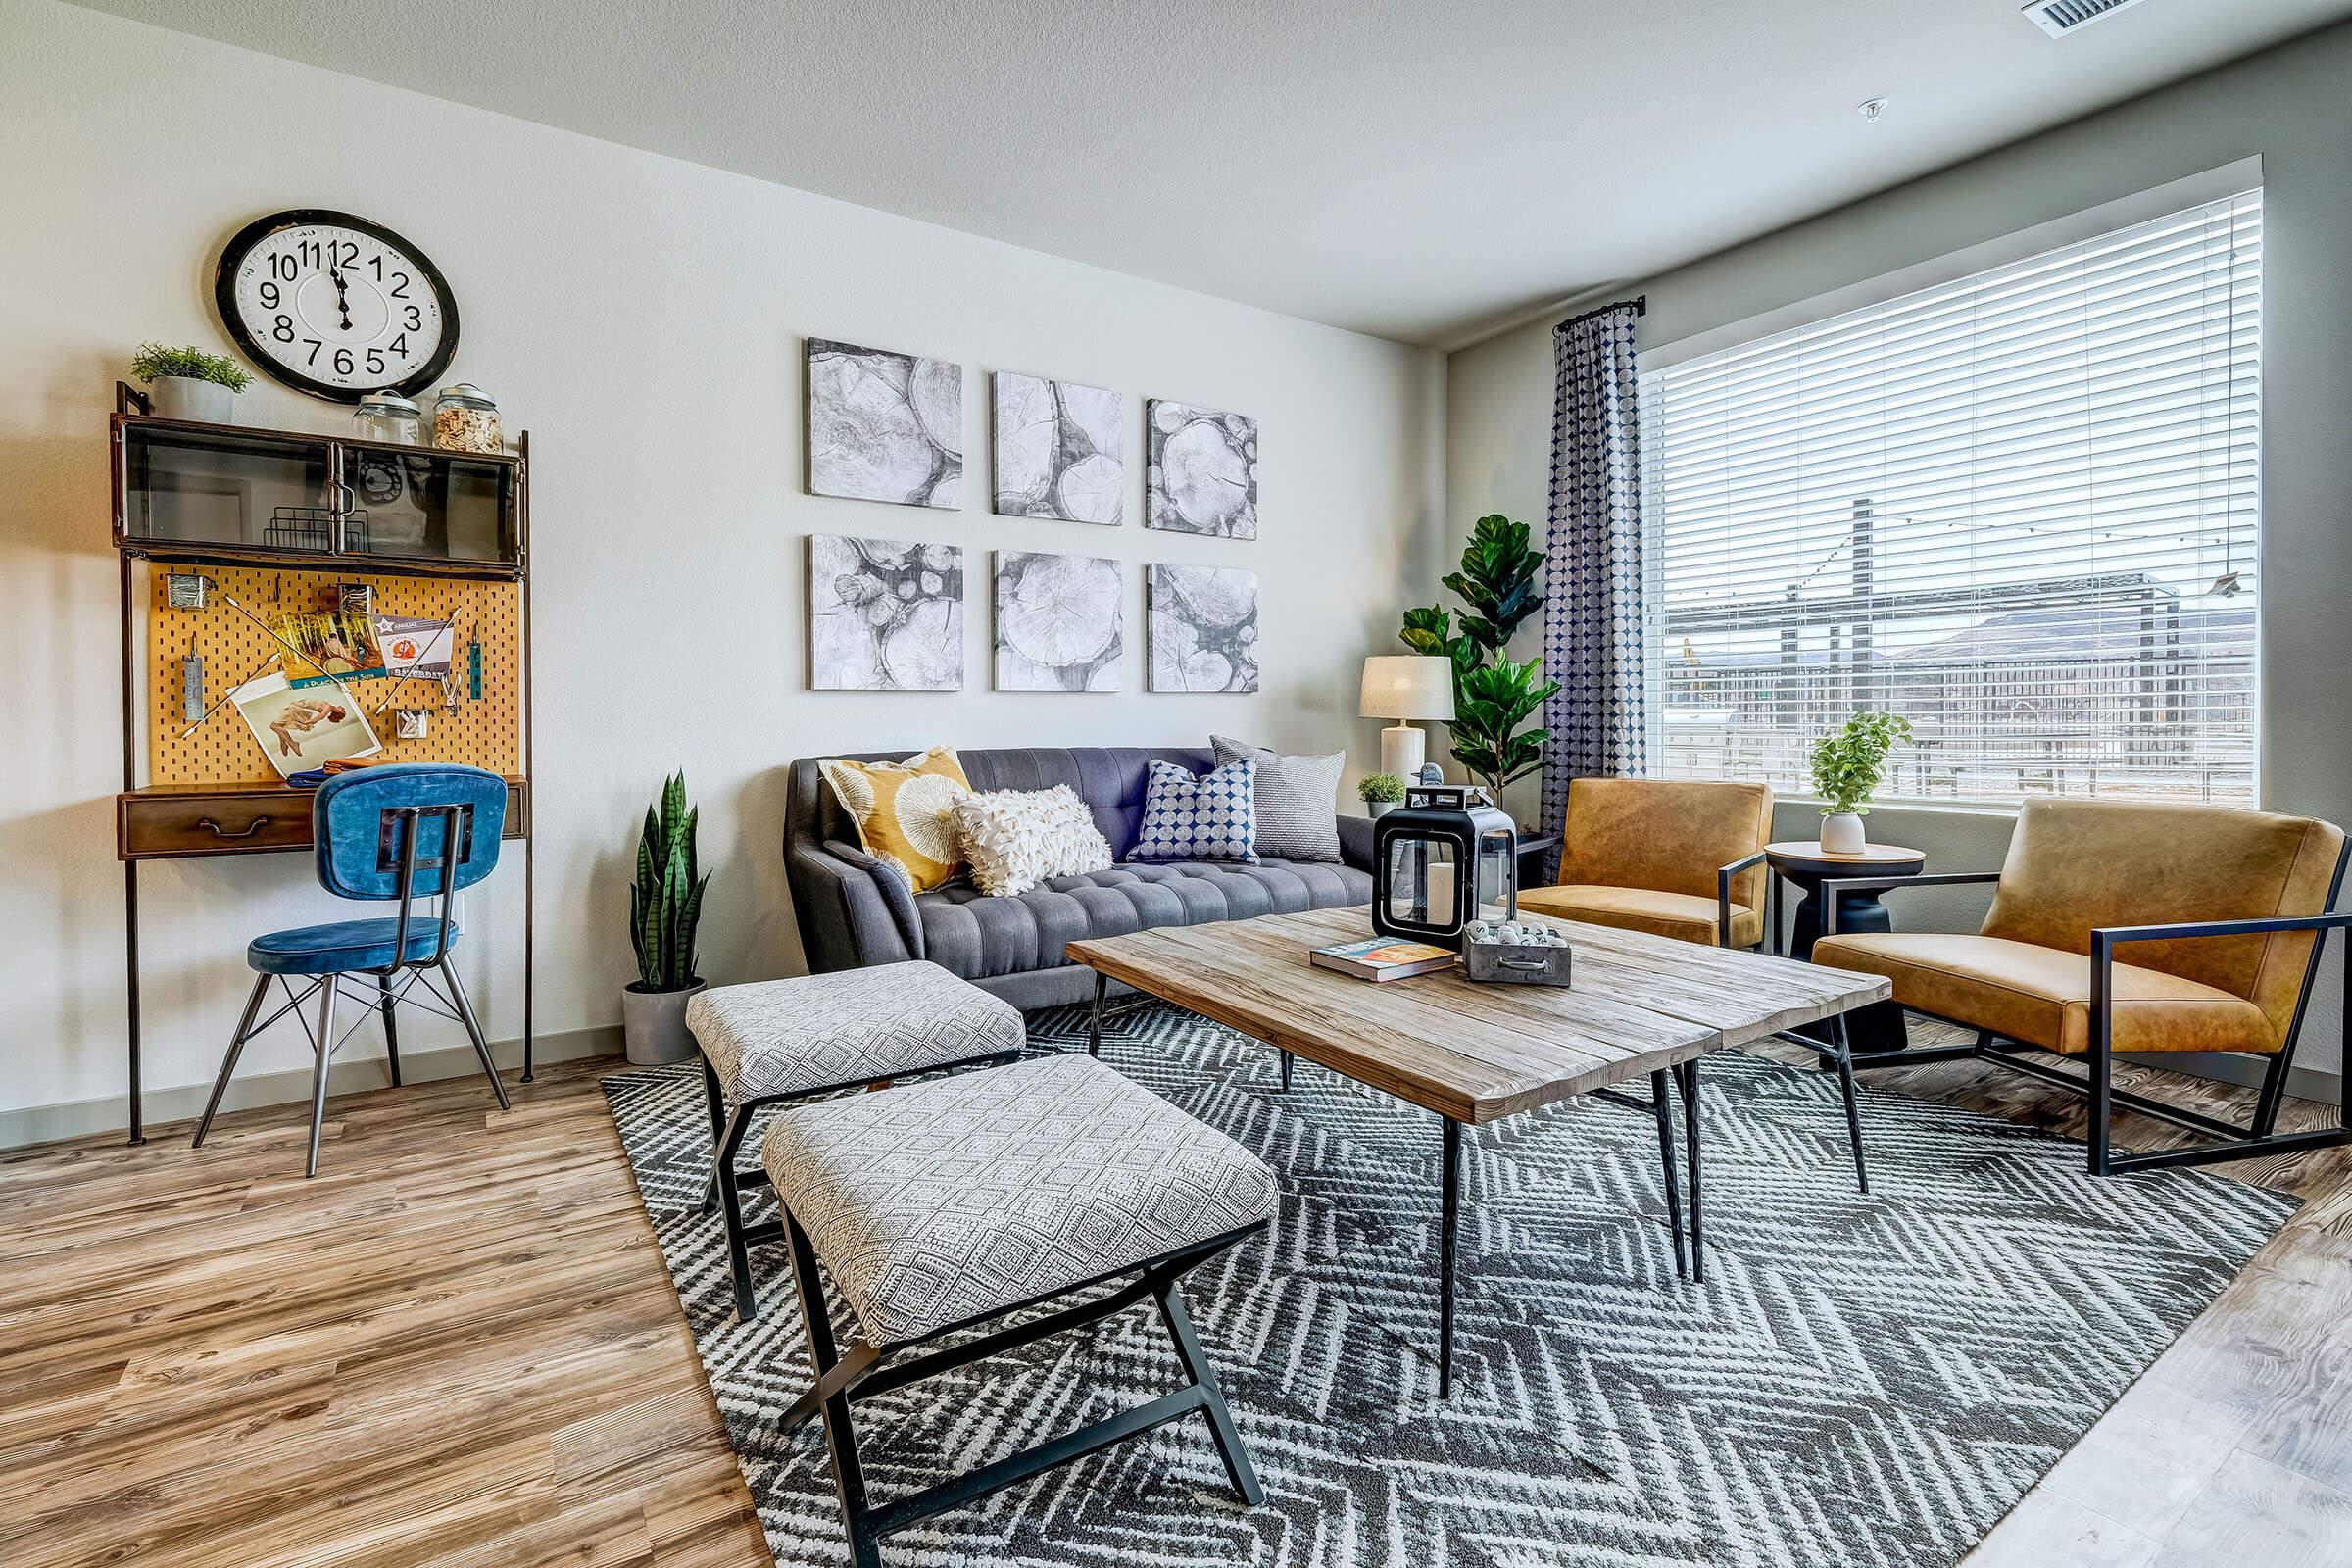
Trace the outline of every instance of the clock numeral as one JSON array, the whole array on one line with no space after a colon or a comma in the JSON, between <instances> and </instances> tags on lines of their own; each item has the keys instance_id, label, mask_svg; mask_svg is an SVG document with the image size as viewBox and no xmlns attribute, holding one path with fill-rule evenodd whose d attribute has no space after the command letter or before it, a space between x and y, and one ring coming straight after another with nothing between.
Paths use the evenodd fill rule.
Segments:
<instances>
[{"instance_id":1,"label":"clock numeral","mask_svg":"<svg viewBox=\"0 0 2352 1568\"><path fill-rule=\"evenodd\" d=\"M370 259L369 265L372 269L374 276L379 282L383 280L385 274L384 260L380 253Z\"/></svg>"},{"instance_id":2,"label":"clock numeral","mask_svg":"<svg viewBox=\"0 0 2352 1568\"><path fill-rule=\"evenodd\" d=\"M406 327L410 330L419 330L421 325L421 314L419 308L415 305L410 305L404 308L406 318Z\"/></svg>"},{"instance_id":3,"label":"clock numeral","mask_svg":"<svg viewBox=\"0 0 2352 1568\"><path fill-rule=\"evenodd\" d=\"M406 339L406 333L404 332L395 337L388 346L388 350L391 354L405 358L410 353Z\"/></svg>"},{"instance_id":4,"label":"clock numeral","mask_svg":"<svg viewBox=\"0 0 2352 1568\"><path fill-rule=\"evenodd\" d=\"M338 374L349 375L354 371L354 359L349 349L337 349L332 357L333 368Z\"/></svg>"},{"instance_id":5,"label":"clock numeral","mask_svg":"<svg viewBox=\"0 0 2352 1568\"><path fill-rule=\"evenodd\" d=\"M407 287L409 280L409 273L395 270L392 275L395 281L389 291L391 297L402 299L408 298Z\"/></svg>"},{"instance_id":6,"label":"clock numeral","mask_svg":"<svg viewBox=\"0 0 2352 1568\"><path fill-rule=\"evenodd\" d=\"M306 361L307 365L315 366L320 349L323 346L321 340L314 338L305 338L301 340L309 346L309 354Z\"/></svg>"},{"instance_id":7,"label":"clock numeral","mask_svg":"<svg viewBox=\"0 0 2352 1568\"><path fill-rule=\"evenodd\" d=\"M299 265L295 256L291 253L281 252L272 255L269 260L272 276L281 281L293 282L299 274Z\"/></svg>"},{"instance_id":8,"label":"clock numeral","mask_svg":"<svg viewBox=\"0 0 2352 1568\"><path fill-rule=\"evenodd\" d=\"M273 281L265 281L260 284L259 293L261 302L266 309L275 310L281 304L281 293L277 283Z\"/></svg>"},{"instance_id":9,"label":"clock numeral","mask_svg":"<svg viewBox=\"0 0 2352 1568\"><path fill-rule=\"evenodd\" d=\"M366 351L366 357L368 372L372 375L382 374L386 368L383 353L380 349L370 348Z\"/></svg>"},{"instance_id":10,"label":"clock numeral","mask_svg":"<svg viewBox=\"0 0 2352 1568\"><path fill-rule=\"evenodd\" d=\"M282 314L275 316L271 334L277 341L290 343L295 340L293 325L289 316Z\"/></svg>"}]
</instances>

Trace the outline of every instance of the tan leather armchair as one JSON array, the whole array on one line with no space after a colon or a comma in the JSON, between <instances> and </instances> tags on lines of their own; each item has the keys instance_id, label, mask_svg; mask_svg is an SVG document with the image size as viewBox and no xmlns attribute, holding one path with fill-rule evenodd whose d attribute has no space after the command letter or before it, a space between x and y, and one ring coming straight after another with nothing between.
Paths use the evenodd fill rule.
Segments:
<instances>
[{"instance_id":1,"label":"tan leather armchair","mask_svg":"<svg viewBox=\"0 0 2352 1568\"><path fill-rule=\"evenodd\" d=\"M1757 783L1580 777L1569 785L1558 886L1521 891L1519 905L1536 912L1709 945L1751 948L1764 937L1764 849L1769 836L1773 798L1769 787Z\"/></svg>"},{"instance_id":2,"label":"tan leather armchair","mask_svg":"<svg viewBox=\"0 0 2352 1568\"><path fill-rule=\"evenodd\" d=\"M2034 801L2024 806L2000 872L1835 880L1823 885L1828 906L1838 889L1896 889L1973 881L1998 883L1993 905L1978 934L1826 934L1812 952L1815 962L1888 976L1897 1004L1979 1031L1975 1045L1855 1055L1857 1067L1974 1056L2086 1092L2091 1099L2089 1167L2094 1175L2352 1143L2343 1128L2280 1136L2274 1129L2327 931L2352 923L2352 916L2329 914L2345 873L2346 840L2341 828L2317 819L2227 808L2147 803ZM2115 1053L2230 1052L2269 1058L2251 1124L2243 1128L2112 1087ZM2147 1153L2112 1153L2109 1121L2116 1102L2227 1140L2224 1144ZM2087 1057L2087 1082L2020 1050Z\"/></svg>"}]
</instances>

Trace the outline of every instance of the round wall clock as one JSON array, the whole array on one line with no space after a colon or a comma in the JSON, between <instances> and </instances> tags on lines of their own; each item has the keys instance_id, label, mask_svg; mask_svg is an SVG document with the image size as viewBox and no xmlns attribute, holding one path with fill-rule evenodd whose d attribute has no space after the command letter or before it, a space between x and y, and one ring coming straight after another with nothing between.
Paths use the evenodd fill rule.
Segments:
<instances>
[{"instance_id":1,"label":"round wall clock","mask_svg":"<svg viewBox=\"0 0 2352 1568\"><path fill-rule=\"evenodd\" d=\"M386 227L346 212L304 209L275 213L251 222L228 242L220 260L214 296L224 326L249 359L280 382L321 398L350 403L380 387L413 394L429 386L449 367L458 342L460 315L442 272L416 246Z\"/></svg>"}]
</instances>

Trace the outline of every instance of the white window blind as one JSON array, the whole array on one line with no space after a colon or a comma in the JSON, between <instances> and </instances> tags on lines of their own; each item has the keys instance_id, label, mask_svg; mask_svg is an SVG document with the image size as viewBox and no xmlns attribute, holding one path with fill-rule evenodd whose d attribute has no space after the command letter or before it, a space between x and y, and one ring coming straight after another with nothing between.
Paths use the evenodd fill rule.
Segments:
<instances>
[{"instance_id":1,"label":"white window blind","mask_svg":"<svg viewBox=\"0 0 2352 1568\"><path fill-rule=\"evenodd\" d=\"M2261 196L2258 189L1649 373L1642 386L1655 756L1668 776L1742 776L1804 792L1807 742L1857 709L1891 710L1916 728L1881 797L2004 800L2050 794L2254 802Z\"/></svg>"}]
</instances>

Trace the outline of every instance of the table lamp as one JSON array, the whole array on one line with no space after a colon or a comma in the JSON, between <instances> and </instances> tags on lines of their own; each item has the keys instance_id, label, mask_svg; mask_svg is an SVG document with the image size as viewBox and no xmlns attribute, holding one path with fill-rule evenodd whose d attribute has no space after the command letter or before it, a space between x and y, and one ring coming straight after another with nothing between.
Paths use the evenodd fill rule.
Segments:
<instances>
[{"instance_id":1,"label":"table lamp","mask_svg":"<svg viewBox=\"0 0 2352 1568\"><path fill-rule=\"evenodd\" d=\"M1452 660L1442 656L1373 656L1364 661L1359 710L1361 716L1393 719L1398 721L1382 731L1381 771L1409 779L1426 760L1426 736L1411 720L1451 720L1454 716Z\"/></svg>"}]
</instances>

